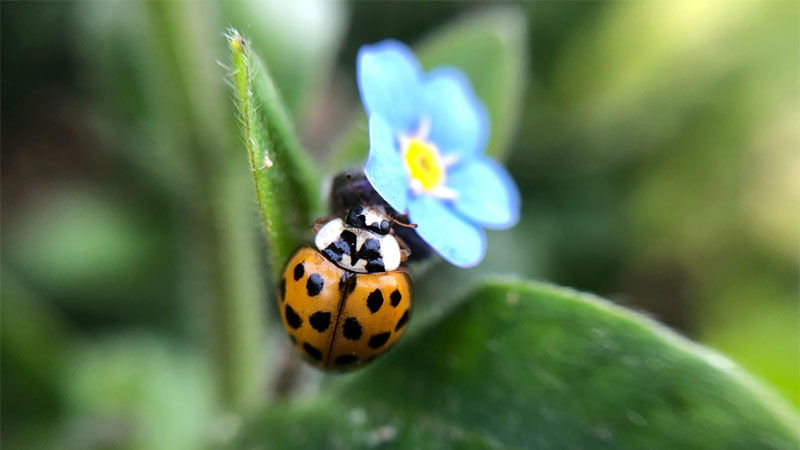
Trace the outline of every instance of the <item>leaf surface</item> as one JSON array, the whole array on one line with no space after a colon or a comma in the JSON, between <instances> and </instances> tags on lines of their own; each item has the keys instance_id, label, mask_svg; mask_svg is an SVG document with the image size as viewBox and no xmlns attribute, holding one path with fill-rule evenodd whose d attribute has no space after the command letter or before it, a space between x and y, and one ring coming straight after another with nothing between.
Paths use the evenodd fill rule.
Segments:
<instances>
[{"instance_id":1,"label":"leaf surface","mask_svg":"<svg viewBox=\"0 0 800 450\"><path fill-rule=\"evenodd\" d=\"M785 404L724 357L690 342L650 320L598 298L545 284L494 279L481 285L440 319L434 320L368 369L332 380L326 393L317 399L274 406L244 434L243 449L268 443L273 448L530 448L777 449L797 449L796 417Z\"/></svg>"},{"instance_id":2,"label":"leaf surface","mask_svg":"<svg viewBox=\"0 0 800 450\"><path fill-rule=\"evenodd\" d=\"M232 29L228 35L231 52L232 78L236 106L241 124L242 137L245 144L263 221L264 230L269 243L273 272L278 273L293 252L305 241L318 205L319 180L315 173L311 158L301 144L292 121L264 64L253 51L247 39Z\"/></svg>"}]
</instances>

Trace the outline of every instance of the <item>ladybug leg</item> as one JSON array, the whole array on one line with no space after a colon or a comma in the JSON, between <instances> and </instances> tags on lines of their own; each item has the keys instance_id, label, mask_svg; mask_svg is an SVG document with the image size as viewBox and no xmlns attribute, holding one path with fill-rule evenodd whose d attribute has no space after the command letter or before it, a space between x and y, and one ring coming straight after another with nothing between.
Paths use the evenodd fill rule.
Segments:
<instances>
[{"instance_id":1,"label":"ladybug leg","mask_svg":"<svg viewBox=\"0 0 800 450\"><path fill-rule=\"evenodd\" d=\"M400 263L404 262L409 258L411 254L411 250L410 249L407 245L402 239L395 235L395 238L400 248Z\"/></svg>"},{"instance_id":2,"label":"ladybug leg","mask_svg":"<svg viewBox=\"0 0 800 450\"><path fill-rule=\"evenodd\" d=\"M336 218L335 216L329 216L327 217L319 218L314 221L312 225L312 232L316 235L317 232L328 222Z\"/></svg>"}]
</instances>

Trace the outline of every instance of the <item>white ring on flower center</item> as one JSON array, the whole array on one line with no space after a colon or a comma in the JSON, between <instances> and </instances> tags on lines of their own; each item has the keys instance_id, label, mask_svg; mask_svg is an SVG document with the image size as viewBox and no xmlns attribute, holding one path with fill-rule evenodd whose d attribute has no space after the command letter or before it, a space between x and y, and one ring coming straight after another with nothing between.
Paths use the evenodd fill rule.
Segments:
<instances>
[{"instance_id":1,"label":"white ring on flower center","mask_svg":"<svg viewBox=\"0 0 800 450\"><path fill-rule=\"evenodd\" d=\"M409 177L409 185L412 191L416 195L428 194L441 199L452 200L457 199L457 192L445 185L447 174L447 169L457 163L459 159L457 153L452 153L442 156L437 146L428 140L432 123L428 118L421 119L416 132L410 136L399 134L398 139L400 143L403 164ZM413 168L409 159L409 152L412 146L416 163ZM426 182L433 185L425 186Z\"/></svg>"}]
</instances>

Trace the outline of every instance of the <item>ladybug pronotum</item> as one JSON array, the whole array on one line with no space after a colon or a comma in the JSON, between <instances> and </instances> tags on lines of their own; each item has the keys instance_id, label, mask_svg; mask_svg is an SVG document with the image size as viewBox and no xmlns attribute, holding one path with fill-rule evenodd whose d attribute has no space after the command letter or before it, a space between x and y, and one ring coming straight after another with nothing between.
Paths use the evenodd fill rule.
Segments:
<instances>
[{"instance_id":1,"label":"ladybug pronotum","mask_svg":"<svg viewBox=\"0 0 800 450\"><path fill-rule=\"evenodd\" d=\"M337 218L315 225L315 250L308 246L299 248L286 265L279 283L278 304L284 326L294 344L310 363L320 368L338 370L350 369L369 362L390 348L404 334L413 308L413 288L408 274L398 269L401 262L407 258L408 250L393 234L387 216L375 208L356 206L348 211L344 220Z\"/></svg>"}]
</instances>

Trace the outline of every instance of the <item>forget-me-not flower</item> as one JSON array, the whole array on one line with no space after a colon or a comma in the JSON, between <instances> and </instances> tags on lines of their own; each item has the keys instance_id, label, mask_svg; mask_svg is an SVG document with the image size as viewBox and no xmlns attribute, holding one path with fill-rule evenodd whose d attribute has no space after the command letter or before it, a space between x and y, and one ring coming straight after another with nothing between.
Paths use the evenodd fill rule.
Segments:
<instances>
[{"instance_id":1,"label":"forget-me-not flower","mask_svg":"<svg viewBox=\"0 0 800 450\"><path fill-rule=\"evenodd\" d=\"M374 188L398 213L407 213L411 222L417 224L416 231L428 244L448 261L458 266L469 267L478 264L485 254L486 238L482 228L499 229L511 227L518 221L520 202L518 190L505 169L484 155L489 131L488 117L483 105L475 95L468 80L463 73L453 68L439 67L425 74L409 48L400 42L389 40L372 45L363 46L358 53L357 74L361 98L369 119L370 150L364 173Z\"/></svg>"}]
</instances>

